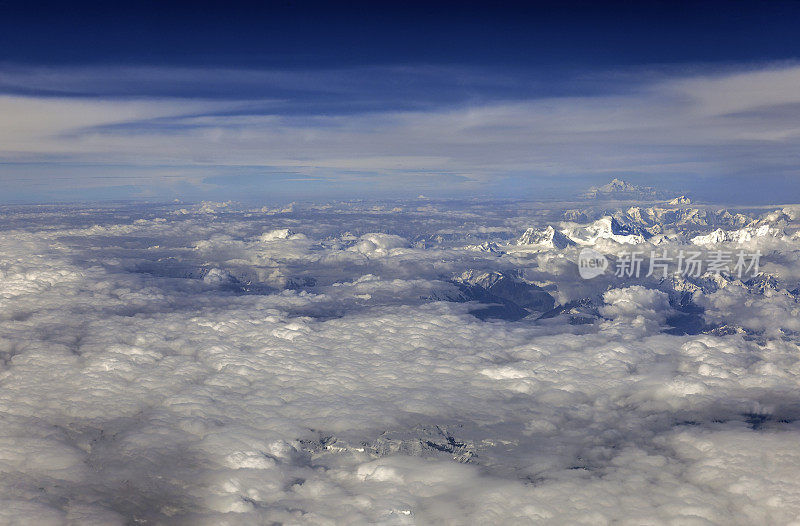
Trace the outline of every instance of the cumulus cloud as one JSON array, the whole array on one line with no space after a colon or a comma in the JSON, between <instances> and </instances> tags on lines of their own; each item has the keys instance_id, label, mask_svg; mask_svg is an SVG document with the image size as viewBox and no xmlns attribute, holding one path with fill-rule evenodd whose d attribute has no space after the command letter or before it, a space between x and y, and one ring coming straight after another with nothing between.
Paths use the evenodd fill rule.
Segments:
<instances>
[{"instance_id":1,"label":"cumulus cloud","mask_svg":"<svg viewBox=\"0 0 800 526\"><path fill-rule=\"evenodd\" d=\"M409 245L408 241L401 237L396 235L373 233L369 233L361 236L356 244L350 249L366 255L390 255L393 250L408 247Z\"/></svg>"},{"instance_id":2,"label":"cumulus cloud","mask_svg":"<svg viewBox=\"0 0 800 526\"><path fill-rule=\"evenodd\" d=\"M606 304L599 309L601 314L613 320L614 324L625 324L626 328L639 326L649 332L664 324L670 311L670 307L667 294L657 290L647 289L641 286L613 289L607 292L602 296Z\"/></svg>"},{"instance_id":3,"label":"cumulus cloud","mask_svg":"<svg viewBox=\"0 0 800 526\"><path fill-rule=\"evenodd\" d=\"M695 295L709 319L739 326L739 331L675 335L664 332L672 297L651 282L634 284L612 280L582 283L567 251L536 255L482 253L463 248L483 235L505 249L502 226L531 218L511 208L487 212L434 206L401 214L404 203L374 209L371 204L247 211L233 202L227 206L168 207L70 208L4 208L0 245L0 521L45 524L218 523L479 523L564 522L574 524L667 522L791 524L800 511L800 485L796 481L798 342L793 334L794 304L788 291L755 294L739 281ZM587 323L572 324L566 316L483 321L469 314L475 304L442 300L466 270L502 272L547 288L563 303L583 298L592 301L598 314ZM478 217L485 227L457 227Z\"/></svg>"}]
</instances>

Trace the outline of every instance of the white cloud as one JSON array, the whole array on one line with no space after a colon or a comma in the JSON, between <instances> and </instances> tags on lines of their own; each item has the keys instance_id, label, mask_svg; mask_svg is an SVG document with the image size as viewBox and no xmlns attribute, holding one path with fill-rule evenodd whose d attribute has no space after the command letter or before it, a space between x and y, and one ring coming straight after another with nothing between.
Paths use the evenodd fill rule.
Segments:
<instances>
[{"instance_id":1,"label":"white cloud","mask_svg":"<svg viewBox=\"0 0 800 526\"><path fill-rule=\"evenodd\" d=\"M481 321L467 314L471 305L428 300L429 292L465 269L508 270L510 264L527 274L549 279L569 300L586 291L567 261L478 254L459 248L480 229L454 226L479 218L489 236L497 236L499 225L531 220L527 212L438 209L434 206L399 218L388 204L382 215L370 205L296 209L281 215L229 206L199 206L177 215L164 208L3 209L0 272L0 522L123 524L131 521L250 524L255 523L500 523L561 521L570 523L679 522L790 524L800 512L800 486L796 479L798 343L776 328L793 328L796 315L786 295L746 295L736 284L704 297L711 316L767 332L755 341L739 334L674 336L661 332L669 307L664 292L620 283L605 292L600 321L590 324ZM439 232L450 232L457 241L409 249L410 239ZM316 285L274 290L306 277L316 278ZM371 233L394 225L401 225L403 235Z\"/></svg>"}]
</instances>

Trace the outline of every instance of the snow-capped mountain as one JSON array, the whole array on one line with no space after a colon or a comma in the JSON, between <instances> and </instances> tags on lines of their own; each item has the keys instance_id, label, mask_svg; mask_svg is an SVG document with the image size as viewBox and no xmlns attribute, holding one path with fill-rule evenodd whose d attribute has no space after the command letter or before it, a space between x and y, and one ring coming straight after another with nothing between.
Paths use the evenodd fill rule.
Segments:
<instances>
[{"instance_id":1,"label":"snow-capped mountain","mask_svg":"<svg viewBox=\"0 0 800 526\"><path fill-rule=\"evenodd\" d=\"M786 228L792 220L790 216L783 210L777 210L770 212L763 215L759 218L751 223L752 226L768 225L775 228Z\"/></svg>"},{"instance_id":2,"label":"snow-capped mountain","mask_svg":"<svg viewBox=\"0 0 800 526\"><path fill-rule=\"evenodd\" d=\"M612 215L619 223L637 225L652 235L680 232L698 235L707 232L710 227L716 227L728 230L738 229L755 224L752 216L724 209L696 208L666 203L662 205L645 207L639 206L632 206L626 209L590 208L564 211L563 219L571 223L586 224ZM789 215L777 211L766 215L760 221L769 223L774 226L784 225Z\"/></svg>"},{"instance_id":3,"label":"snow-capped mountain","mask_svg":"<svg viewBox=\"0 0 800 526\"><path fill-rule=\"evenodd\" d=\"M660 280L658 288L671 294L686 294L693 295L697 293L703 293L707 294L712 293L726 286L731 282L730 278L722 274L712 273L706 273L698 277L674 274Z\"/></svg>"},{"instance_id":4,"label":"snow-capped mountain","mask_svg":"<svg viewBox=\"0 0 800 526\"><path fill-rule=\"evenodd\" d=\"M469 245L465 246L465 249L501 255L504 253L497 243L489 241L476 245Z\"/></svg>"},{"instance_id":5,"label":"snow-capped mountain","mask_svg":"<svg viewBox=\"0 0 800 526\"><path fill-rule=\"evenodd\" d=\"M583 325L592 323L600 317L598 308L602 303L602 299L598 298L582 298L580 299L571 301L564 304L560 305L541 315L539 319L542 320L551 319L563 316L568 318L568 323L572 325Z\"/></svg>"},{"instance_id":6,"label":"snow-capped mountain","mask_svg":"<svg viewBox=\"0 0 800 526\"><path fill-rule=\"evenodd\" d=\"M758 294L763 295L768 291L776 291L780 289L778 279L774 276L764 273L760 273L749 280L744 281L744 284L748 289L751 294Z\"/></svg>"},{"instance_id":7,"label":"snow-capped mountain","mask_svg":"<svg viewBox=\"0 0 800 526\"><path fill-rule=\"evenodd\" d=\"M603 239L625 244L639 244L646 243L648 239L652 237L652 233L645 228L634 223L623 223L613 216L605 216L588 225L582 226L575 226L568 231L568 237L581 244L588 245L592 245Z\"/></svg>"},{"instance_id":8,"label":"snow-capped mountain","mask_svg":"<svg viewBox=\"0 0 800 526\"><path fill-rule=\"evenodd\" d=\"M668 202L669 205L677 206L682 205L688 205L692 203L691 199L683 195L680 196L673 199Z\"/></svg>"},{"instance_id":9,"label":"snow-capped mountain","mask_svg":"<svg viewBox=\"0 0 800 526\"><path fill-rule=\"evenodd\" d=\"M611 182L605 185L597 187L591 187L581 195L582 198L589 199L625 199L642 200L657 199L663 197L663 193L651 187L634 185L617 178L614 178Z\"/></svg>"},{"instance_id":10,"label":"snow-capped mountain","mask_svg":"<svg viewBox=\"0 0 800 526\"><path fill-rule=\"evenodd\" d=\"M723 243L744 243L754 239L767 237L778 238L786 235L782 229L772 227L768 224L763 224L759 226L750 226L740 229L727 231L719 228L706 235L700 235L692 238L691 242L696 245L713 245Z\"/></svg>"},{"instance_id":11,"label":"snow-capped mountain","mask_svg":"<svg viewBox=\"0 0 800 526\"><path fill-rule=\"evenodd\" d=\"M539 229L529 228L516 240L515 244L519 246L537 246L545 248L555 248L562 249L577 244L563 233L549 224L545 229Z\"/></svg>"},{"instance_id":12,"label":"snow-capped mountain","mask_svg":"<svg viewBox=\"0 0 800 526\"><path fill-rule=\"evenodd\" d=\"M443 301L464 302L476 301L483 305L469 312L480 319L491 319L519 320L533 313L542 313L551 310L555 304L554 298L542 288L527 282L509 273L496 271L468 270L453 278L450 282L458 287L455 291L434 291L430 299Z\"/></svg>"}]
</instances>

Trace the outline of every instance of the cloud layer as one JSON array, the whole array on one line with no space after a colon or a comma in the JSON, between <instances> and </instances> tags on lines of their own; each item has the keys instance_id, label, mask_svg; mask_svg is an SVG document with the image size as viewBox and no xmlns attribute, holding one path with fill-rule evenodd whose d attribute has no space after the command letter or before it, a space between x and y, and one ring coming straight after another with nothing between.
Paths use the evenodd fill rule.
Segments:
<instances>
[{"instance_id":1,"label":"cloud layer","mask_svg":"<svg viewBox=\"0 0 800 526\"><path fill-rule=\"evenodd\" d=\"M0 521L45 524L195 524L516 523L793 524L800 510L797 439L799 417L796 301L783 289L799 278L789 270L798 237L749 241L754 246L774 248L763 269L776 275L781 285L762 294L748 293L741 281L696 295L710 315L742 330L677 336L663 331L674 305L669 293L656 288L658 282L584 281L576 277L575 247L540 251L503 243L526 229L561 216L561 210L523 211L480 204L458 207L419 202L249 209L223 202L189 207L6 207L2 217L0 278ZM565 316L517 321L481 320L469 314L474 304L436 300L457 292L451 277L518 271L557 296L559 303L595 296L600 311L588 323L574 324ZM482 239L500 243L508 252L500 255L475 248ZM625 248L606 239L606 250Z\"/></svg>"}]
</instances>

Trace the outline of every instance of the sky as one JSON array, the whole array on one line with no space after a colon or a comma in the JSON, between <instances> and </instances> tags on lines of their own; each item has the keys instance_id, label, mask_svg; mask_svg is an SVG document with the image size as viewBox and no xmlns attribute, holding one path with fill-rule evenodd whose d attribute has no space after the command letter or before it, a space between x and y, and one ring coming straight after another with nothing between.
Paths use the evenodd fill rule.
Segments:
<instances>
[{"instance_id":1,"label":"sky","mask_svg":"<svg viewBox=\"0 0 800 526\"><path fill-rule=\"evenodd\" d=\"M0 202L204 199L274 201L353 198L469 197L562 198L617 177L717 201L773 203L800 202L796 153L800 150L800 67L797 37L800 3L692 2L383 2L379 3L229 2L48 3L1 1L0 10Z\"/></svg>"}]
</instances>

